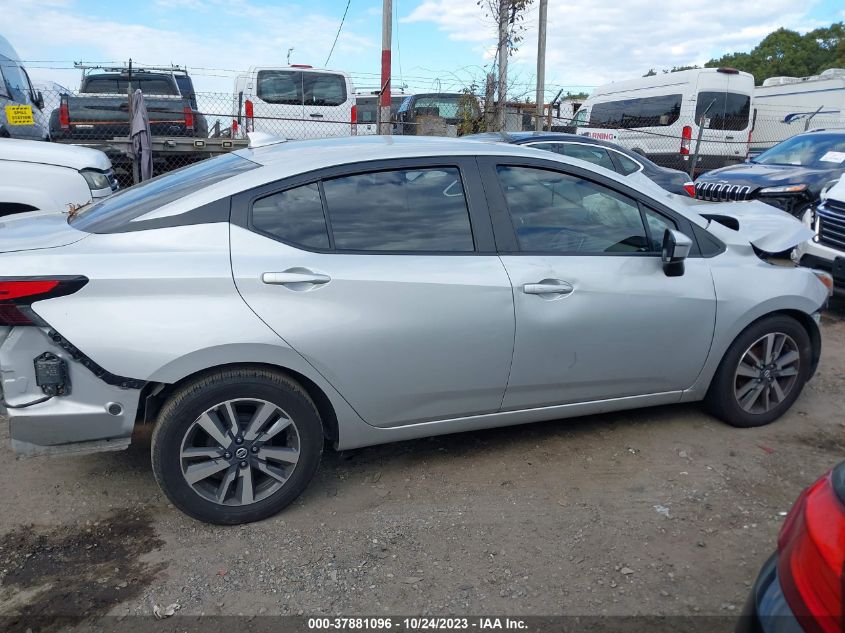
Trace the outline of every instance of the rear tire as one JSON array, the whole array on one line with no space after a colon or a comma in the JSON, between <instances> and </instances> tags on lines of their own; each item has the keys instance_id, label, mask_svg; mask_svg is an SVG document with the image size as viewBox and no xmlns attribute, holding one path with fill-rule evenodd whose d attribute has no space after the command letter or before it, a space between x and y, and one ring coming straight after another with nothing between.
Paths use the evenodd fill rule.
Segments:
<instances>
[{"instance_id":1,"label":"rear tire","mask_svg":"<svg viewBox=\"0 0 845 633\"><path fill-rule=\"evenodd\" d=\"M162 408L152 438L152 467L157 482L174 505L187 514L201 521L219 524L238 524L261 520L277 513L296 499L310 482L319 464L324 441L321 421L313 401L298 384L282 374L258 368L239 368L215 371L187 384L172 395Z\"/></svg>"},{"instance_id":2,"label":"rear tire","mask_svg":"<svg viewBox=\"0 0 845 633\"><path fill-rule=\"evenodd\" d=\"M766 425L781 417L797 399L809 377L812 361L812 345L806 329L794 318L784 315L773 315L755 322L739 335L728 349L711 383L704 401L705 407L712 415L735 427L746 428Z\"/></svg>"}]
</instances>

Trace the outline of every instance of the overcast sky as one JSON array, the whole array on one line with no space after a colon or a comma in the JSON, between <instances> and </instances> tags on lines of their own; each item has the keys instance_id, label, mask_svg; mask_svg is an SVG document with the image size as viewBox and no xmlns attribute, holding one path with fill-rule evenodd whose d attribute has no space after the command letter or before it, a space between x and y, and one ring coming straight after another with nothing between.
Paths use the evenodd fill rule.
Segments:
<instances>
[{"instance_id":1,"label":"overcast sky","mask_svg":"<svg viewBox=\"0 0 845 633\"><path fill-rule=\"evenodd\" d=\"M324 66L348 0L309 0L303 3L256 0L156 0L116 1L76 0L0 0L1 31L27 63L33 79L50 80L75 88L80 74L72 69L72 61L121 63L131 58L142 64L181 64L191 68L197 90L232 93L234 72L256 65L283 65L289 48L293 48L290 62ZM700 64L723 53L751 49L764 35L781 26L803 31L845 19L845 8L840 0L797 2L790 0L710 0L703 2L640 0L549 0L547 79L549 97L561 89L574 91L676 65ZM484 76L496 30L474 0L393 0L395 18L393 35L394 85L406 84L409 91L454 90ZM356 87L375 88L378 84L381 37L381 2L377 0L350 0L349 11L328 66L352 73ZM513 96L531 95L535 76L537 6L526 15L524 40L512 63L511 79Z\"/></svg>"}]
</instances>

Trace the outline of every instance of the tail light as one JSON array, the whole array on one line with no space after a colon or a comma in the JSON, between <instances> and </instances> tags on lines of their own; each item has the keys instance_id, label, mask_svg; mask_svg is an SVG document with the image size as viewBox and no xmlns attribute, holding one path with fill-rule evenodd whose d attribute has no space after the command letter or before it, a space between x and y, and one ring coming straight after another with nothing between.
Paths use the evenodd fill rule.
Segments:
<instances>
[{"instance_id":1,"label":"tail light","mask_svg":"<svg viewBox=\"0 0 845 633\"><path fill-rule=\"evenodd\" d=\"M193 112L190 106L186 106L183 108L184 122L186 128L192 130L194 126L194 117Z\"/></svg>"},{"instance_id":2,"label":"tail light","mask_svg":"<svg viewBox=\"0 0 845 633\"><path fill-rule=\"evenodd\" d=\"M252 100L246 100L244 105L245 111L245 132L254 132L254 108Z\"/></svg>"},{"instance_id":3,"label":"tail light","mask_svg":"<svg viewBox=\"0 0 845 633\"><path fill-rule=\"evenodd\" d=\"M680 154L685 156L690 154L690 150L692 137L692 126L687 125L682 128L682 135L680 149Z\"/></svg>"},{"instance_id":4,"label":"tail light","mask_svg":"<svg viewBox=\"0 0 845 633\"><path fill-rule=\"evenodd\" d=\"M68 104L67 95L62 95L61 97L59 111L59 122L61 129L66 130L70 129L70 121Z\"/></svg>"},{"instance_id":5,"label":"tail light","mask_svg":"<svg viewBox=\"0 0 845 633\"><path fill-rule=\"evenodd\" d=\"M235 119L232 120L231 129L231 138L237 138L238 136L238 121Z\"/></svg>"},{"instance_id":6,"label":"tail light","mask_svg":"<svg viewBox=\"0 0 845 633\"><path fill-rule=\"evenodd\" d=\"M845 590L845 461L802 493L790 512L781 530L778 540L778 574L787 603L807 633L841 633L845 628L845 617L843 613L843 594Z\"/></svg>"},{"instance_id":7,"label":"tail light","mask_svg":"<svg viewBox=\"0 0 845 633\"><path fill-rule=\"evenodd\" d=\"M687 192L689 196L694 198L695 196L695 186L693 182L687 182L683 184L683 189Z\"/></svg>"},{"instance_id":8,"label":"tail light","mask_svg":"<svg viewBox=\"0 0 845 633\"><path fill-rule=\"evenodd\" d=\"M46 299L54 298L75 293L88 282L87 278L79 276L74 277L62 276L54 277L14 277L0 278L0 326L40 325L40 321L36 314L30 309L32 303Z\"/></svg>"},{"instance_id":9,"label":"tail light","mask_svg":"<svg viewBox=\"0 0 845 633\"><path fill-rule=\"evenodd\" d=\"M357 105L352 105L351 112L351 132L353 136L357 134Z\"/></svg>"}]
</instances>

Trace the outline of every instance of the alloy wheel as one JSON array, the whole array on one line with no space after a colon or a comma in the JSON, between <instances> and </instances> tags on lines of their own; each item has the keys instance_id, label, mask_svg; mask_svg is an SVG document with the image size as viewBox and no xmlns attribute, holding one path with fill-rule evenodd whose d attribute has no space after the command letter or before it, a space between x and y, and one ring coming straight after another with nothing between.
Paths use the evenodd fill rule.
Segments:
<instances>
[{"instance_id":1,"label":"alloy wheel","mask_svg":"<svg viewBox=\"0 0 845 633\"><path fill-rule=\"evenodd\" d=\"M741 408L748 413L757 414L767 413L786 400L798 380L800 365L800 351L794 339L785 333L773 332L762 336L747 349L740 359L734 377L734 397Z\"/></svg>"},{"instance_id":2,"label":"alloy wheel","mask_svg":"<svg viewBox=\"0 0 845 633\"><path fill-rule=\"evenodd\" d=\"M283 409L268 401L257 399L236 399L226 401L207 409L190 425L183 438L180 450L181 472L191 489L206 500L229 506L246 506L270 497L286 484L297 465L300 452L300 438L295 422Z\"/></svg>"}]
</instances>

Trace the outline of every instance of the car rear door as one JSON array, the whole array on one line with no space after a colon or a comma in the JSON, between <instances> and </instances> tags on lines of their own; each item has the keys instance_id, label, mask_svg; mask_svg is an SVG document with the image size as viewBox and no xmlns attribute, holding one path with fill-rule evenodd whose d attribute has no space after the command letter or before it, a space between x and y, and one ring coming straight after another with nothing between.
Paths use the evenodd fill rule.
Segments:
<instances>
[{"instance_id":1,"label":"car rear door","mask_svg":"<svg viewBox=\"0 0 845 633\"><path fill-rule=\"evenodd\" d=\"M369 424L390 426L498 411L505 391L513 349L514 320L512 290L504 266L496 253L483 191L474 159L445 158L396 160L346 166L261 187L233 198L231 242L233 274L239 291L254 311L336 388Z\"/></svg>"},{"instance_id":2,"label":"car rear door","mask_svg":"<svg viewBox=\"0 0 845 633\"><path fill-rule=\"evenodd\" d=\"M663 273L658 247L666 227L693 233L689 224L657 203L646 206L632 190L587 170L538 159L480 159L499 249L513 286L516 321L514 359L503 406L505 410L651 394L674 394L692 385L707 358L715 322L715 293L707 260L696 256L687 260L685 275L670 278Z\"/></svg>"}]
</instances>

